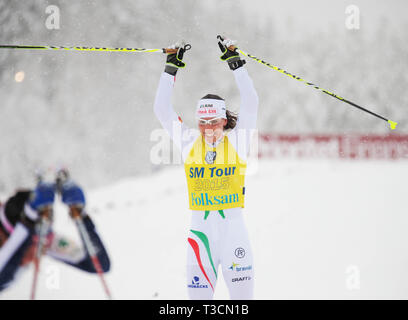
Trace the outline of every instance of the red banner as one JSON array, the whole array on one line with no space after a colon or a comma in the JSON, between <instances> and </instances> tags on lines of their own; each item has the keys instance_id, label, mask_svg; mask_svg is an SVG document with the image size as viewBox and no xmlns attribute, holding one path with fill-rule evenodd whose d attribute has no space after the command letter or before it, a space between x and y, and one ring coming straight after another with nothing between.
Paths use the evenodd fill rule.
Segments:
<instances>
[{"instance_id":1,"label":"red banner","mask_svg":"<svg viewBox=\"0 0 408 320\"><path fill-rule=\"evenodd\" d=\"M259 158L278 158L286 157L297 158L333 158L356 159L408 159L408 135L398 135L394 134L384 135L362 135L358 134L340 135L297 134L293 135L269 134L259 134Z\"/></svg>"}]
</instances>

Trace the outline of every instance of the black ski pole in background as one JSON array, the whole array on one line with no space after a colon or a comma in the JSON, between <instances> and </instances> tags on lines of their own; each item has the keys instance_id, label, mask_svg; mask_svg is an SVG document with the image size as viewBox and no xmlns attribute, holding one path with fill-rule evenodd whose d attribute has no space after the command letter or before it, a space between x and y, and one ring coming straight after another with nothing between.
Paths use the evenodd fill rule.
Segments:
<instances>
[{"instance_id":1,"label":"black ski pole in background","mask_svg":"<svg viewBox=\"0 0 408 320\"><path fill-rule=\"evenodd\" d=\"M303 79L288 72L282 69L252 55L234 46L227 48L233 51L236 50L242 54L252 59L253 60L281 73L286 75L296 80L300 81L333 97L352 106L370 114L389 123L391 130L395 130L397 123L369 110L354 103L336 94L331 92ZM224 40L219 34L216 39Z\"/></svg>"},{"instance_id":2,"label":"black ski pole in background","mask_svg":"<svg viewBox=\"0 0 408 320\"><path fill-rule=\"evenodd\" d=\"M112 296L104 277L104 272L98 257L97 252L91 240L88 232L85 226L81 213L82 207L71 205L69 208L69 213L75 223L77 227L81 237L84 241L85 249L88 253L90 257L95 270L101 280L103 287L108 299L112 300ZM56 174L56 188L58 193L61 194L62 187L63 183L69 179L69 173L67 169L59 169Z\"/></svg>"},{"instance_id":3,"label":"black ski pole in background","mask_svg":"<svg viewBox=\"0 0 408 320\"><path fill-rule=\"evenodd\" d=\"M70 214L76 224L80 234L83 240L87 251L90 257L96 272L101 280L103 288L109 300L113 299L110 291L104 278L104 273L100 262L97 256L97 252L90 238L80 213L82 209L74 206L70 206Z\"/></svg>"},{"instance_id":4,"label":"black ski pole in background","mask_svg":"<svg viewBox=\"0 0 408 320\"><path fill-rule=\"evenodd\" d=\"M46 243L47 239L46 239L48 231L51 225L52 217L52 207L50 206L43 209L39 212L40 219L37 225L37 230L35 251L34 262L34 274L31 291L31 300L35 300L38 278L40 270L40 263Z\"/></svg>"}]
</instances>

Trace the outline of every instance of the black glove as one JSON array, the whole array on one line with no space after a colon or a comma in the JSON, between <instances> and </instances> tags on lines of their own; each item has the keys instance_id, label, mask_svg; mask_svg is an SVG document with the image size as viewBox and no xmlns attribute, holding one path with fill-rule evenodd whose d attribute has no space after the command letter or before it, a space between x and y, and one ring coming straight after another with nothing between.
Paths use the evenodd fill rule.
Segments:
<instances>
[{"instance_id":1,"label":"black glove","mask_svg":"<svg viewBox=\"0 0 408 320\"><path fill-rule=\"evenodd\" d=\"M16 194L9 198L5 204L4 208L4 212L7 219L12 226L15 226L18 222L22 222L30 229L34 229L35 221L28 218L25 214L24 208L26 204L26 202L30 201L30 197L32 194L32 190L19 190Z\"/></svg>"},{"instance_id":2,"label":"black glove","mask_svg":"<svg viewBox=\"0 0 408 320\"><path fill-rule=\"evenodd\" d=\"M216 36L218 37L216 38L220 40L218 43L220 49L223 54L220 58L222 60L227 62L231 70L236 70L236 69L241 67L246 63L245 60L241 60L241 59L238 52L237 53L237 49L235 46L236 41L228 39L224 39L224 37L220 36Z\"/></svg>"},{"instance_id":3,"label":"black glove","mask_svg":"<svg viewBox=\"0 0 408 320\"><path fill-rule=\"evenodd\" d=\"M192 46L188 44L184 44L184 42L180 43L182 44L177 43L173 45L166 49L162 49L166 52L169 50L173 51L178 50L174 53L168 53L166 62L165 71L167 73L171 75L175 76L179 68L184 68L186 64L182 61L183 57L185 51L189 50Z\"/></svg>"}]
</instances>

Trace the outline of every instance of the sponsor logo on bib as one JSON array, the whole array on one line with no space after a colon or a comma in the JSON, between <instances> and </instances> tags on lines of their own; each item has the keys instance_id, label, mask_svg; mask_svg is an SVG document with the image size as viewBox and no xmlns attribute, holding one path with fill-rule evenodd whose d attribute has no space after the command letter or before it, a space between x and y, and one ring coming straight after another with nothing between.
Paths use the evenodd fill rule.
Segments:
<instances>
[{"instance_id":1,"label":"sponsor logo on bib","mask_svg":"<svg viewBox=\"0 0 408 320\"><path fill-rule=\"evenodd\" d=\"M217 196L219 195L212 196L207 193L201 193L197 195L194 191L191 194L191 202L193 206L207 206L211 205L228 204L235 203L239 202L239 196L237 193Z\"/></svg>"},{"instance_id":2,"label":"sponsor logo on bib","mask_svg":"<svg viewBox=\"0 0 408 320\"><path fill-rule=\"evenodd\" d=\"M209 151L206 153L205 160L208 164L213 164L216 158L216 151Z\"/></svg>"}]
</instances>

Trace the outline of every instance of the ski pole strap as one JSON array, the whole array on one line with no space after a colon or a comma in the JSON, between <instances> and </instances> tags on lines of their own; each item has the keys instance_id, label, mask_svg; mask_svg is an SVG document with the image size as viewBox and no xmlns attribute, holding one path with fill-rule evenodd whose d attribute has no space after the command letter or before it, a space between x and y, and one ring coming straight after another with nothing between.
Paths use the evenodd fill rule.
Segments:
<instances>
[{"instance_id":1,"label":"ski pole strap","mask_svg":"<svg viewBox=\"0 0 408 320\"><path fill-rule=\"evenodd\" d=\"M331 92L303 79L284 70L267 62L252 55L242 50L238 49L240 53L252 59L257 62L288 76L294 79L302 82L335 98L372 115L381 119L388 122L390 126L391 130L395 130L397 123L369 110L358 105L336 94Z\"/></svg>"}]
</instances>

